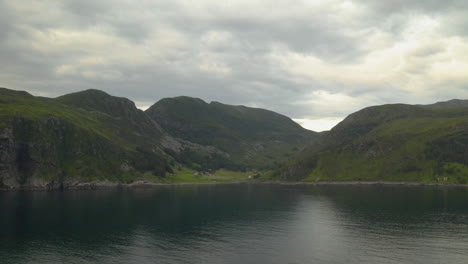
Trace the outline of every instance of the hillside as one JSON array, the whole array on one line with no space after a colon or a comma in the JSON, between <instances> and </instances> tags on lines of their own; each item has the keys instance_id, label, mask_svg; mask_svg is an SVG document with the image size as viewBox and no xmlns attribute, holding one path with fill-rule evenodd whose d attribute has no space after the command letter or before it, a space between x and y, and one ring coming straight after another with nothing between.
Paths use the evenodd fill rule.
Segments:
<instances>
[{"instance_id":1,"label":"hillside","mask_svg":"<svg viewBox=\"0 0 468 264\"><path fill-rule=\"evenodd\" d=\"M188 141L203 145L212 146L224 152L229 154L229 164L224 164L236 169L257 168L270 168L279 161L287 158L300 149L306 143L316 137L317 133L305 129L287 117L267 110L240 106L227 105L217 102L207 103L200 99L188 97L164 98L145 111L146 113L162 126L162 128L170 134Z\"/></svg>"},{"instance_id":2,"label":"hillside","mask_svg":"<svg viewBox=\"0 0 468 264\"><path fill-rule=\"evenodd\" d=\"M128 127L123 126L121 121L102 112L91 112L78 108L60 103L60 100L32 96L28 93L15 91L1 88L0 93L0 186L19 187L35 187L54 188L65 187L80 181L97 180L107 180L115 182L126 182L131 181L144 173L148 172L154 177L163 177L167 171L171 171L161 150L155 149L159 144L157 140L150 141L137 133L132 134L128 132ZM155 127L155 137L160 136L161 132Z\"/></svg>"},{"instance_id":3,"label":"hillside","mask_svg":"<svg viewBox=\"0 0 468 264\"><path fill-rule=\"evenodd\" d=\"M317 142L309 146L297 160L284 167L275 174L277 178L292 180L321 181L349 181L353 180L372 181L408 181L434 183L459 183L466 184L468 180L468 107L457 108L459 104L443 103L438 103L436 107L406 105L400 104L369 107L352 114L326 134Z\"/></svg>"}]
</instances>

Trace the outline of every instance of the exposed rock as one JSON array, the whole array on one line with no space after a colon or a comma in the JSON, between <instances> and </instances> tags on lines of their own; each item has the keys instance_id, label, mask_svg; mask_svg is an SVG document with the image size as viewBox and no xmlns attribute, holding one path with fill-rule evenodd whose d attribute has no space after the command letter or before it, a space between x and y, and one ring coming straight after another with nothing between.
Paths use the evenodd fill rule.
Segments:
<instances>
[{"instance_id":1,"label":"exposed rock","mask_svg":"<svg viewBox=\"0 0 468 264\"><path fill-rule=\"evenodd\" d=\"M164 148L169 149L175 152L175 153L179 153L183 148L183 146L180 141L168 135L164 135L161 140L161 143Z\"/></svg>"},{"instance_id":2,"label":"exposed rock","mask_svg":"<svg viewBox=\"0 0 468 264\"><path fill-rule=\"evenodd\" d=\"M13 136L12 129L7 127L0 129L0 187L7 188L15 188L21 186L18 180L17 157L17 149L14 140Z\"/></svg>"}]
</instances>

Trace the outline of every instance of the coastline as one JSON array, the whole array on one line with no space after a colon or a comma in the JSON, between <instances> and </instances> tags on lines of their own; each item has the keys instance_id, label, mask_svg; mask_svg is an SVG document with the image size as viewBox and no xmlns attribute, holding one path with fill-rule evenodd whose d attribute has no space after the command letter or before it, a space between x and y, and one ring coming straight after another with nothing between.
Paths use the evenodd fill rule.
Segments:
<instances>
[{"instance_id":1,"label":"coastline","mask_svg":"<svg viewBox=\"0 0 468 264\"><path fill-rule=\"evenodd\" d=\"M268 184L291 185L309 185L316 186L339 185L352 185L357 186L361 185L366 186L374 185L397 186L433 186L464 187L468 187L468 184L445 184L433 183L411 182L405 182L401 181L397 182L385 181L334 181L312 182L296 182L274 181L266 181L264 182L257 182L260 184Z\"/></svg>"},{"instance_id":2,"label":"coastline","mask_svg":"<svg viewBox=\"0 0 468 264\"><path fill-rule=\"evenodd\" d=\"M0 188L0 192L17 191L56 191L79 190L91 190L116 189L127 189L150 188L175 186L194 185L206 185L247 184L270 185L299 186L351 186L399 186L426 187L430 186L439 187L468 187L468 184L443 184L431 183L409 182L366 181L334 181L312 182L299 182L277 181L240 181L218 182L214 181L210 182L190 182L168 183L158 183L146 181L137 181L125 184L106 181L93 181L89 182L80 182L66 183L63 185L58 185L24 186L13 188Z\"/></svg>"}]
</instances>

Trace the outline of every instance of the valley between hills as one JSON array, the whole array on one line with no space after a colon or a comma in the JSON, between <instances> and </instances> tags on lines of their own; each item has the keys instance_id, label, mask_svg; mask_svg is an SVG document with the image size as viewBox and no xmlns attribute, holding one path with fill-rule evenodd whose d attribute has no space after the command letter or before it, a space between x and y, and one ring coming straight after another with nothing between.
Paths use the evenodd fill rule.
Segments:
<instances>
[{"instance_id":1,"label":"valley between hills","mask_svg":"<svg viewBox=\"0 0 468 264\"><path fill-rule=\"evenodd\" d=\"M329 131L319 133L304 129L288 117L268 110L213 102L208 103L200 99L182 96L160 100L145 111L139 110L130 99L113 96L99 90L87 90L54 98L38 97L26 92L0 88L0 189L58 189L91 188L102 186L227 182L262 182L317 183L364 182L443 184L468 185L468 100L454 100L427 105L394 104L368 107L352 114Z\"/></svg>"}]
</instances>

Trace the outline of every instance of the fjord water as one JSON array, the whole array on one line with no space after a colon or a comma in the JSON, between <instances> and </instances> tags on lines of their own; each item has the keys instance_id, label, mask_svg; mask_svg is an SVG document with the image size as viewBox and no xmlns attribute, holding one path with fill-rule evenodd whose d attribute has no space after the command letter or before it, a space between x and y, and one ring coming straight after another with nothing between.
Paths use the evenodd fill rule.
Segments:
<instances>
[{"instance_id":1,"label":"fjord water","mask_svg":"<svg viewBox=\"0 0 468 264\"><path fill-rule=\"evenodd\" d=\"M0 263L426 263L468 263L468 188L456 187L362 186L294 186L238 184L221 185L193 185L171 186L143 189L48 192L0 192Z\"/></svg>"}]
</instances>

